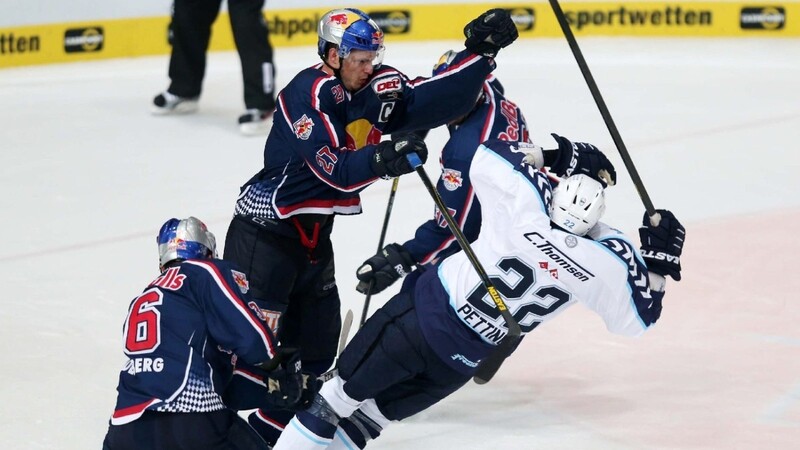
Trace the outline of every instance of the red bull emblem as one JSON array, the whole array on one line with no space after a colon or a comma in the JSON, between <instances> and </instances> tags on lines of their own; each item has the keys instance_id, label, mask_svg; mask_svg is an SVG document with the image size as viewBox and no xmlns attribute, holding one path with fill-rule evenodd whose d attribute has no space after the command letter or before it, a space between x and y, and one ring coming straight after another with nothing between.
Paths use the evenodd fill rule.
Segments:
<instances>
[{"instance_id":1,"label":"red bull emblem","mask_svg":"<svg viewBox=\"0 0 800 450\"><path fill-rule=\"evenodd\" d=\"M453 191L462 186L463 182L463 179L460 171L445 168L443 169L442 178L443 183L446 189L450 191Z\"/></svg>"},{"instance_id":2,"label":"red bull emblem","mask_svg":"<svg viewBox=\"0 0 800 450\"><path fill-rule=\"evenodd\" d=\"M234 281L239 288L242 293L245 294L249 291L249 282L245 274L241 272L235 270L231 270Z\"/></svg>"},{"instance_id":3,"label":"red bull emblem","mask_svg":"<svg viewBox=\"0 0 800 450\"><path fill-rule=\"evenodd\" d=\"M183 239L177 238L173 238L168 244L168 248L172 248L176 249L185 250L186 248L186 241Z\"/></svg>"},{"instance_id":4,"label":"red bull emblem","mask_svg":"<svg viewBox=\"0 0 800 450\"><path fill-rule=\"evenodd\" d=\"M381 31L376 31L372 33L372 44L374 45L378 45L382 44L383 40L383 32Z\"/></svg>"},{"instance_id":5,"label":"red bull emblem","mask_svg":"<svg viewBox=\"0 0 800 450\"><path fill-rule=\"evenodd\" d=\"M329 17L329 23L335 23L341 25L346 25L348 22L348 17L346 13L340 13L338 14L334 14L330 16Z\"/></svg>"},{"instance_id":6,"label":"red bull emblem","mask_svg":"<svg viewBox=\"0 0 800 450\"><path fill-rule=\"evenodd\" d=\"M304 140L308 140L311 134L314 124L314 122L304 114L300 119L293 123L293 128L294 132L298 139Z\"/></svg>"}]
</instances>

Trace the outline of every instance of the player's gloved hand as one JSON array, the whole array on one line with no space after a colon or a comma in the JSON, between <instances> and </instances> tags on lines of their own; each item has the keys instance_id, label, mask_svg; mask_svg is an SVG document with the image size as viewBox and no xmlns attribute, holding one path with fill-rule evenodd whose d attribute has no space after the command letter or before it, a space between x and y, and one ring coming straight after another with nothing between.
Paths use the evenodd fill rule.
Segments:
<instances>
[{"instance_id":1,"label":"player's gloved hand","mask_svg":"<svg viewBox=\"0 0 800 450\"><path fill-rule=\"evenodd\" d=\"M394 243L386 246L375 255L364 262L357 270L357 277L359 281L356 290L363 294L376 294L382 291L391 285L398 279L406 275L411 272L412 268L416 263L411 255L399 244ZM372 285L370 290L370 282Z\"/></svg>"},{"instance_id":2,"label":"player's gloved hand","mask_svg":"<svg viewBox=\"0 0 800 450\"><path fill-rule=\"evenodd\" d=\"M647 213L644 213L643 226L639 228L639 232L641 243L641 253L650 271L663 276L670 276L677 281L681 280L681 271L680 258L685 238L685 229L669 210L655 210L660 216L660 220L657 225L653 225Z\"/></svg>"},{"instance_id":3,"label":"player's gloved hand","mask_svg":"<svg viewBox=\"0 0 800 450\"><path fill-rule=\"evenodd\" d=\"M275 408L284 409L296 409L300 403L302 398L304 382L303 378L302 365L299 352L295 349L287 348L278 348L278 355L273 361L280 361L279 365L272 364L273 367L261 367L268 371L267 375L264 379L268 391L267 396L267 402Z\"/></svg>"},{"instance_id":4,"label":"player's gloved hand","mask_svg":"<svg viewBox=\"0 0 800 450\"><path fill-rule=\"evenodd\" d=\"M302 375L302 391L300 399L296 406L292 409L296 411L301 411L306 409L310 406L323 383L323 381L317 377L317 375L309 371L303 370Z\"/></svg>"},{"instance_id":5,"label":"player's gloved hand","mask_svg":"<svg viewBox=\"0 0 800 450\"><path fill-rule=\"evenodd\" d=\"M559 146L558 150L544 150L545 165L550 167L555 174L565 178L575 174L585 174L598 181L605 187L609 185L613 186L616 182L616 172L613 165L603 153L592 144L580 142L573 143L564 137L551 132L551 136L555 139Z\"/></svg>"},{"instance_id":6,"label":"player's gloved hand","mask_svg":"<svg viewBox=\"0 0 800 450\"><path fill-rule=\"evenodd\" d=\"M488 57L495 57L500 49L506 47L516 40L519 34L516 26L511 17L504 9L496 8L487 11L466 25L464 29L465 41L465 47L471 52Z\"/></svg>"},{"instance_id":7,"label":"player's gloved hand","mask_svg":"<svg viewBox=\"0 0 800 450\"><path fill-rule=\"evenodd\" d=\"M409 162L406 157L409 153L416 153L423 163L427 160L428 152L427 147L423 139L412 133L395 136L390 140L381 142L377 145L373 156L371 160L371 168L376 175L381 176L396 177L414 171L414 169Z\"/></svg>"}]
</instances>

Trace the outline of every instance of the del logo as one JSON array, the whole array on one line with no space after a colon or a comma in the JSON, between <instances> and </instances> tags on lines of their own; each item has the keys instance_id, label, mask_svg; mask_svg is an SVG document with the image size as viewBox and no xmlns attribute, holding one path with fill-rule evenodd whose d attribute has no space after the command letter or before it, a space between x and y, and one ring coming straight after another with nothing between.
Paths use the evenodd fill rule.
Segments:
<instances>
[{"instance_id":1,"label":"del logo","mask_svg":"<svg viewBox=\"0 0 800 450\"><path fill-rule=\"evenodd\" d=\"M399 77L395 76L384 79L380 79L373 83L373 88L376 93L380 94L397 91L401 89L401 82Z\"/></svg>"},{"instance_id":2,"label":"del logo","mask_svg":"<svg viewBox=\"0 0 800 450\"><path fill-rule=\"evenodd\" d=\"M97 52L102 50L104 41L103 27L90 27L88 28L69 29L65 31L64 40L64 49L66 53L85 52Z\"/></svg>"},{"instance_id":3,"label":"del logo","mask_svg":"<svg viewBox=\"0 0 800 450\"><path fill-rule=\"evenodd\" d=\"M447 228L447 222L445 218L440 212L438 208L436 208L435 211L435 219L438 225L442 228ZM448 210L451 216L455 216L455 215L457 211L454 209L448 207Z\"/></svg>"},{"instance_id":4,"label":"del logo","mask_svg":"<svg viewBox=\"0 0 800 450\"><path fill-rule=\"evenodd\" d=\"M294 132L298 139L304 140L308 140L312 131L313 125L314 127L314 122L304 114L299 120L293 123Z\"/></svg>"},{"instance_id":5,"label":"del logo","mask_svg":"<svg viewBox=\"0 0 800 450\"><path fill-rule=\"evenodd\" d=\"M241 272L235 270L231 270L234 281L239 288L242 293L245 294L249 291L249 282L245 274Z\"/></svg>"},{"instance_id":6,"label":"del logo","mask_svg":"<svg viewBox=\"0 0 800 450\"><path fill-rule=\"evenodd\" d=\"M741 11L740 20L740 28L745 29L776 30L784 28L786 20L785 8L777 6L764 6L762 7L743 7Z\"/></svg>"},{"instance_id":7,"label":"del logo","mask_svg":"<svg viewBox=\"0 0 800 450\"><path fill-rule=\"evenodd\" d=\"M453 191L462 186L463 182L462 176L460 171L444 168L442 175L442 180L445 187L448 191Z\"/></svg>"}]
</instances>

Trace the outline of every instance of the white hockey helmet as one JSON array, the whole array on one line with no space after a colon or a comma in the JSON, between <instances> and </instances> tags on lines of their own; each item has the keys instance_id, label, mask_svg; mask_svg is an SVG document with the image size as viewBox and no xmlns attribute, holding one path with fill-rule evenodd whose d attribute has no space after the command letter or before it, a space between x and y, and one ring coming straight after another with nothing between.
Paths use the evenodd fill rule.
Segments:
<instances>
[{"instance_id":1,"label":"white hockey helmet","mask_svg":"<svg viewBox=\"0 0 800 450\"><path fill-rule=\"evenodd\" d=\"M585 235L601 218L605 210L604 188L601 183L586 175L578 174L562 180L554 190L550 213L551 221L559 227L571 233L581 236Z\"/></svg>"},{"instance_id":2,"label":"white hockey helmet","mask_svg":"<svg viewBox=\"0 0 800 450\"><path fill-rule=\"evenodd\" d=\"M170 262L177 259L216 258L216 243L215 236L209 231L204 223L195 217L189 217L181 220L174 218L170 219L162 225L157 237L160 270L163 271L165 266Z\"/></svg>"}]
</instances>

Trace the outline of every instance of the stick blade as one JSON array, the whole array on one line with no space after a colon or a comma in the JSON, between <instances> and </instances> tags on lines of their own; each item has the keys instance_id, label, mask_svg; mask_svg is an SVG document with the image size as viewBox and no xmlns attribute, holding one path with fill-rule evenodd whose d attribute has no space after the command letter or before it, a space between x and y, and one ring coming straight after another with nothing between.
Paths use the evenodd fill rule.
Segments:
<instances>
[{"instance_id":1,"label":"stick blade","mask_svg":"<svg viewBox=\"0 0 800 450\"><path fill-rule=\"evenodd\" d=\"M488 383L497 372L503 363L511 354L517 346L522 337L518 335L514 336L509 335L498 344L496 349L480 362L473 377L473 381L477 384L482 385Z\"/></svg>"}]
</instances>

